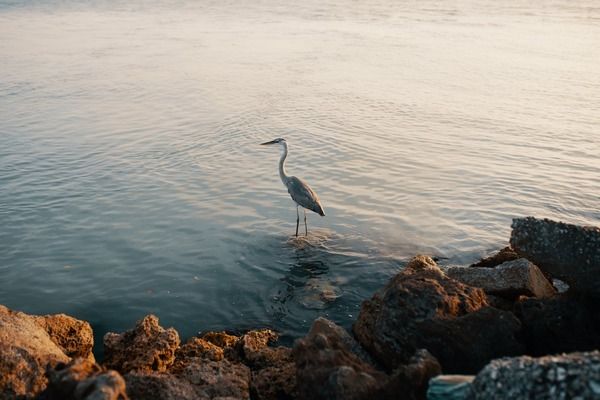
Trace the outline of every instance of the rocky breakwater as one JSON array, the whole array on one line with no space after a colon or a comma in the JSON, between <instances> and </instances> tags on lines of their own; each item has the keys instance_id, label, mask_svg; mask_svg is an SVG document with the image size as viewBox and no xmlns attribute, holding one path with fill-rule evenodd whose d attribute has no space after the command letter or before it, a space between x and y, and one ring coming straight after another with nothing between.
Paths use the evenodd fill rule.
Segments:
<instances>
[{"instance_id":1,"label":"rocky breakwater","mask_svg":"<svg viewBox=\"0 0 600 400\"><path fill-rule=\"evenodd\" d=\"M599 358L597 350L600 345L600 317L594 306L597 285L584 280L597 280L595 247L600 231L568 229L569 235L563 236L564 225L549 220L515 221L511 243L516 245L471 266L442 267L427 256L416 256L377 293L363 303L358 318L350 332L326 319L317 318L305 337L297 340L293 348L277 346L277 334L269 329L253 330L240 335L232 335L225 332L209 332L182 342L176 329L160 327L158 317L149 314L127 332L106 334L104 338L104 359L101 364L95 362L91 353L93 335L89 324L64 315L31 316L0 307L0 399L162 399L276 400L287 399L334 399L339 400L451 398L474 399L515 398L600 398ZM544 252L563 246L562 239L582 232L578 246L570 247L576 263L562 253L559 262ZM569 283L569 290L557 291L550 282L557 277ZM523 238L523 230L532 241L543 245L533 245ZM439 374L477 374L470 377ZM531 236L549 234L545 240Z\"/></svg>"}]
</instances>

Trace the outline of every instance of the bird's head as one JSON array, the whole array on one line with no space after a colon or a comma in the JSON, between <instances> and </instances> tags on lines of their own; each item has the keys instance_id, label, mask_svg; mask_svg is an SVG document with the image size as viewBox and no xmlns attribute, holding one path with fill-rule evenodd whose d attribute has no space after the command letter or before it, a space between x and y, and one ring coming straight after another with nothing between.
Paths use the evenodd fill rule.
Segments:
<instances>
[{"instance_id":1,"label":"bird's head","mask_svg":"<svg viewBox=\"0 0 600 400\"><path fill-rule=\"evenodd\" d=\"M273 140L268 142L262 143L260 144L263 145L267 145L282 144L282 145L286 144L286 140L283 138L277 138Z\"/></svg>"}]
</instances>

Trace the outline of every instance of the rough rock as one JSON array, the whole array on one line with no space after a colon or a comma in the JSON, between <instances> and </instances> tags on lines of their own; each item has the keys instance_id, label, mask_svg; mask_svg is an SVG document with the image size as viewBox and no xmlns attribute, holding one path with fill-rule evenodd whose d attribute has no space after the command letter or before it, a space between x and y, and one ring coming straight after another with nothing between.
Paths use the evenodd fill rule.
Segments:
<instances>
[{"instance_id":1,"label":"rough rock","mask_svg":"<svg viewBox=\"0 0 600 400\"><path fill-rule=\"evenodd\" d=\"M290 355L289 362L284 362L260 369L252 372L251 388L252 398L259 400L275 400L294 399L297 397L296 382L296 367L294 362Z\"/></svg>"},{"instance_id":2,"label":"rough rock","mask_svg":"<svg viewBox=\"0 0 600 400\"><path fill-rule=\"evenodd\" d=\"M382 399L397 399L399 393L402 393L402 399L409 400L425 399L429 380L433 377L441 374L441 367L437 359L424 349L418 349L415 353L407 365L401 365L391 373L390 377L384 386L382 392Z\"/></svg>"},{"instance_id":3,"label":"rough rock","mask_svg":"<svg viewBox=\"0 0 600 400\"><path fill-rule=\"evenodd\" d=\"M559 296L551 299L523 299L517 302L514 307L516 316L520 319L522 326L522 337L527 349L527 354L535 356L577 351L586 351L600 348L600 315L597 310L597 306L595 302L588 303L579 301L566 297Z\"/></svg>"},{"instance_id":4,"label":"rough rock","mask_svg":"<svg viewBox=\"0 0 600 400\"><path fill-rule=\"evenodd\" d=\"M448 276L468 285L481 288L487 293L511 299L514 299L521 295L543 298L555 296L556 292L554 288L537 266L523 258L505 262L493 268L479 267L480 268L462 267L449 267L444 271Z\"/></svg>"},{"instance_id":5,"label":"rough rock","mask_svg":"<svg viewBox=\"0 0 600 400\"><path fill-rule=\"evenodd\" d=\"M339 328L331 329L333 323L320 318L315 321L306 337L296 341L293 352L297 370L298 399L368 399L381 397L382 388L387 381L387 375L362 360L350 350L344 337L339 335Z\"/></svg>"},{"instance_id":6,"label":"rough rock","mask_svg":"<svg viewBox=\"0 0 600 400\"><path fill-rule=\"evenodd\" d=\"M186 381L182 380L171 374L154 372L149 373L133 371L125 375L127 392L128 396L132 399L155 400L203 400L209 397L200 397L193 385Z\"/></svg>"},{"instance_id":7,"label":"rough rock","mask_svg":"<svg viewBox=\"0 0 600 400\"><path fill-rule=\"evenodd\" d=\"M515 251L533 262L546 273L569 284L572 290L595 297L600 297L600 280L596 278L600 275L600 228L594 227L585 227L553 221L546 219L541 220L531 217L514 219L512 224L511 245Z\"/></svg>"},{"instance_id":8,"label":"rough rock","mask_svg":"<svg viewBox=\"0 0 600 400\"><path fill-rule=\"evenodd\" d=\"M33 398L46 387L47 381L45 374L47 364L54 366L60 362L68 362L69 358L57 344L53 342L48 334L36 321L35 317L0 306L0 398L4 399L23 398Z\"/></svg>"},{"instance_id":9,"label":"rough rock","mask_svg":"<svg viewBox=\"0 0 600 400\"><path fill-rule=\"evenodd\" d=\"M56 343L68 357L79 357L86 358L93 362L95 361L92 353L94 342L93 332L89 323L63 314L56 314L56 315L34 316L35 320L49 335L52 341Z\"/></svg>"},{"instance_id":10,"label":"rough rock","mask_svg":"<svg viewBox=\"0 0 600 400\"><path fill-rule=\"evenodd\" d=\"M360 313L353 330L359 342L380 362L390 371L408 362L418 348L426 348L438 359L446 373L465 373L476 372L492 359L507 355L520 355L524 348L517 339L520 323L512 313L489 307L485 294L481 289L468 286L445 275L431 258L424 256L417 256L378 293L362 304Z\"/></svg>"},{"instance_id":11,"label":"rough rock","mask_svg":"<svg viewBox=\"0 0 600 400\"><path fill-rule=\"evenodd\" d=\"M253 366L257 364L269 364L268 358L271 356L272 351L268 347L268 343L274 343L278 338L278 334L269 329L263 329L261 330L252 330L241 336L241 337L237 344L237 348L241 356L249 365Z\"/></svg>"},{"instance_id":12,"label":"rough rock","mask_svg":"<svg viewBox=\"0 0 600 400\"><path fill-rule=\"evenodd\" d=\"M201 338L191 337L186 343L176 350L175 356L177 361L188 359L194 357L206 358L215 361L221 361L224 357L224 352L222 348Z\"/></svg>"},{"instance_id":13,"label":"rough rock","mask_svg":"<svg viewBox=\"0 0 600 400\"><path fill-rule=\"evenodd\" d=\"M503 399L529 399L544 400L567 399L600 399L600 352L595 351L588 353L575 353L537 358L532 358L527 356L496 360L487 365L476 377L472 385L472 399L476 400Z\"/></svg>"},{"instance_id":14,"label":"rough rock","mask_svg":"<svg viewBox=\"0 0 600 400\"><path fill-rule=\"evenodd\" d=\"M48 386L44 392L40 395L39 400L127 400L125 381L118 372L111 370L110 371L87 359L80 358L76 358L67 364L61 363L57 364L54 368L48 368L47 375L49 382Z\"/></svg>"},{"instance_id":15,"label":"rough rock","mask_svg":"<svg viewBox=\"0 0 600 400\"><path fill-rule=\"evenodd\" d=\"M178 333L173 328L165 329L159 326L157 316L149 315L137 322L135 329L119 334L108 332L104 337L105 358L104 365L109 368L125 373L134 370L150 372L155 371L162 372L172 365L175 359L175 352L180 342Z\"/></svg>"},{"instance_id":16,"label":"rough rock","mask_svg":"<svg viewBox=\"0 0 600 400\"><path fill-rule=\"evenodd\" d=\"M491 256L485 258L476 263L471 265L471 267L477 267L492 268L508 261L512 261L521 258L513 249L509 247L505 247L495 254Z\"/></svg>"}]
</instances>

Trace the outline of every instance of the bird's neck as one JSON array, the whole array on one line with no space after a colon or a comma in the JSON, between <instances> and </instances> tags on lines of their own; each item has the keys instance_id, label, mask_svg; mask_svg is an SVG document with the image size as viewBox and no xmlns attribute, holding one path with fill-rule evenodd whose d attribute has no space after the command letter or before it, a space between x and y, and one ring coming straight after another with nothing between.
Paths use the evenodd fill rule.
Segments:
<instances>
[{"instance_id":1,"label":"bird's neck","mask_svg":"<svg viewBox=\"0 0 600 400\"><path fill-rule=\"evenodd\" d=\"M282 181L284 185L286 185L287 179L288 177L285 170L285 161L288 154L288 150L286 142L282 143L280 160L279 161L279 174Z\"/></svg>"}]
</instances>

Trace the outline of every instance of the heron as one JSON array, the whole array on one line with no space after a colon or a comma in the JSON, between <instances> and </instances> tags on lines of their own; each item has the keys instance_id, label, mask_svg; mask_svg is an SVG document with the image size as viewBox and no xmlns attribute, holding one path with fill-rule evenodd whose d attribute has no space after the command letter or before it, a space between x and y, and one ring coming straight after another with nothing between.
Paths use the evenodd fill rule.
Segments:
<instances>
[{"instance_id":1,"label":"heron","mask_svg":"<svg viewBox=\"0 0 600 400\"><path fill-rule=\"evenodd\" d=\"M288 154L288 147L285 138L277 138L269 142L261 143L261 145L273 145L277 144L281 146L281 154L279 162L279 175L282 182L287 188L292 200L296 203L297 213L296 237L298 236L299 220L299 207L303 207L304 212L305 234L307 237L308 233L306 215L306 209L313 211L321 216L325 216L323 208L316 192L304 181L294 176L287 176L285 168L285 161Z\"/></svg>"}]
</instances>

